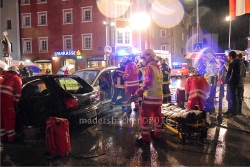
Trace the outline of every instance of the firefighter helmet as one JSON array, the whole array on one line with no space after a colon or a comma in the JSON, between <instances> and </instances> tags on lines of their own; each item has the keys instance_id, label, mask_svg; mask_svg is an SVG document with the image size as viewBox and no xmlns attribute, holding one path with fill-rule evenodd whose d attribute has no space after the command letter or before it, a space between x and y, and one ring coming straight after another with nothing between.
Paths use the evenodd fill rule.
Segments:
<instances>
[{"instance_id":1,"label":"firefighter helmet","mask_svg":"<svg viewBox=\"0 0 250 167\"><path fill-rule=\"evenodd\" d=\"M17 73L18 75L19 73L19 69L15 66L10 66L10 68L9 66L7 71L13 71Z\"/></svg>"},{"instance_id":2,"label":"firefighter helmet","mask_svg":"<svg viewBox=\"0 0 250 167\"><path fill-rule=\"evenodd\" d=\"M156 56L156 55L153 50L149 49L147 49L143 51L141 55L141 58L147 60L145 61L150 61L154 59Z\"/></svg>"}]
</instances>

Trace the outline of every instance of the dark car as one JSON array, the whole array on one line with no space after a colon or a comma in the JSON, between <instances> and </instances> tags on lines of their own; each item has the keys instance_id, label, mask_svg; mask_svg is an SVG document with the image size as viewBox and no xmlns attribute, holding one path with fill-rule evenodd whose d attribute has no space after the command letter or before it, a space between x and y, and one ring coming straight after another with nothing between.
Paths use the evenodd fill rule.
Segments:
<instances>
[{"instance_id":1,"label":"dark car","mask_svg":"<svg viewBox=\"0 0 250 167\"><path fill-rule=\"evenodd\" d=\"M81 124L83 120L95 118L100 112L100 101L98 96L98 92L90 85L78 76L66 75L37 75L39 76L28 77L22 79L23 84L22 95L19 103L18 110L18 115L22 122L23 126L30 126L44 128L45 126L46 119L51 116L66 118L69 120L70 124L77 125Z\"/></svg>"},{"instance_id":2,"label":"dark car","mask_svg":"<svg viewBox=\"0 0 250 167\"><path fill-rule=\"evenodd\" d=\"M118 67L116 66L110 66L112 67L100 68L92 68L82 69L75 72L74 75L76 75L82 78L97 90L98 90L101 102L101 110L104 111L109 109L110 104L111 100L114 90L114 84L112 80L112 76L114 72ZM121 99L121 97L118 97L118 99ZM105 82L107 84L102 84Z\"/></svg>"}]
</instances>

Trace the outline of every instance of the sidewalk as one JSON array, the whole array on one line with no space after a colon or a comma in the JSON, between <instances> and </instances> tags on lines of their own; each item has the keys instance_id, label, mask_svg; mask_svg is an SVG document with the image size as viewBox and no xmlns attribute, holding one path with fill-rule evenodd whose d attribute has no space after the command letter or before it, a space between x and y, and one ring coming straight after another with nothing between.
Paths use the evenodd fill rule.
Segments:
<instances>
[{"instance_id":1,"label":"sidewalk","mask_svg":"<svg viewBox=\"0 0 250 167\"><path fill-rule=\"evenodd\" d=\"M250 83L245 83L244 90L244 100L242 103L242 115L232 116L226 117L222 115L222 122L223 123L219 124L217 118L219 112L219 108L218 104L219 98L216 98L215 104L216 106L216 113L211 115L211 118L212 124L218 125L226 128L230 128L243 131L250 133ZM222 113L226 112L228 103L226 99L226 97L224 97L222 103ZM218 86L216 92L216 97L219 97L219 88ZM226 95L226 90L224 94ZM224 88L226 89L226 85Z\"/></svg>"}]
</instances>

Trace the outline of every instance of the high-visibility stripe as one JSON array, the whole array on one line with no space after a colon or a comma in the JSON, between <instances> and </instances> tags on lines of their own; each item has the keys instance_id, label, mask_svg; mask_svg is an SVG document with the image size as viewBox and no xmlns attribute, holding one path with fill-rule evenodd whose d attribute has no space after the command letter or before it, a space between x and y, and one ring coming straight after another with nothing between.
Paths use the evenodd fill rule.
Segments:
<instances>
[{"instance_id":1,"label":"high-visibility stripe","mask_svg":"<svg viewBox=\"0 0 250 167\"><path fill-rule=\"evenodd\" d=\"M9 86L4 85L0 85L1 90L2 89L6 89L5 88L12 90L10 91L13 91L13 88Z\"/></svg>"},{"instance_id":2,"label":"high-visibility stripe","mask_svg":"<svg viewBox=\"0 0 250 167\"><path fill-rule=\"evenodd\" d=\"M7 94L11 96L13 96L13 93L9 91L5 90L0 90L0 93Z\"/></svg>"},{"instance_id":3,"label":"high-visibility stripe","mask_svg":"<svg viewBox=\"0 0 250 167\"><path fill-rule=\"evenodd\" d=\"M155 132L162 132L162 129L154 129Z\"/></svg>"},{"instance_id":4,"label":"high-visibility stripe","mask_svg":"<svg viewBox=\"0 0 250 167\"><path fill-rule=\"evenodd\" d=\"M161 105L163 103L161 102L149 101L143 101L144 104L157 104Z\"/></svg>"},{"instance_id":5,"label":"high-visibility stripe","mask_svg":"<svg viewBox=\"0 0 250 167\"><path fill-rule=\"evenodd\" d=\"M246 13L250 13L250 0L229 0L229 14L232 19L236 17L237 16L238 16L242 15Z\"/></svg>"},{"instance_id":6,"label":"high-visibility stripe","mask_svg":"<svg viewBox=\"0 0 250 167\"><path fill-rule=\"evenodd\" d=\"M4 129L0 129L0 133L6 130Z\"/></svg>"},{"instance_id":7,"label":"high-visibility stripe","mask_svg":"<svg viewBox=\"0 0 250 167\"><path fill-rule=\"evenodd\" d=\"M141 126L142 131L143 130L147 130L151 128L147 126L146 126Z\"/></svg>"},{"instance_id":8,"label":"high-visibility stripe","mask_svg":"<svg viewBox=\"0 0 250 167\"><path fill-rule=\"evenodd\" d=\"M2 132L1 134L0 132L0 137L4 136L5 134L6 136L6 132Z\"/></svg>"},{"instance_id":9,"label":"high-visibility stripe","mask_svg":"<svg viewBox=\"0 0 250 167\"><path fill-rule=\"evenodd\" d=\"M155 124L154 126L158 128L162 128L162 125L160 124Z\"/></svg>"},{"instance_id":10,"label":"high-visibility stripe","mask_svg":"<svg viewBox=\"0 0 250 167\"><path fill-rule=\"evenodd\" d=\"M14 129L12 129L5 132L10 133L14 132Z\"/></svg>"}]
</instances>

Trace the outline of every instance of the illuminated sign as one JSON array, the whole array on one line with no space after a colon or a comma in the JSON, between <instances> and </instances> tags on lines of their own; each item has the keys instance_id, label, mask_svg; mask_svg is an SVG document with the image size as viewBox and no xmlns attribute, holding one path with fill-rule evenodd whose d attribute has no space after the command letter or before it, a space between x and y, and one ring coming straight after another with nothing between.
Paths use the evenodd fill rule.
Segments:
<instances>
[{"instance_id":1,"label":"illuminated sign","mask_svg":"<svg viewBox=\"0 0 250 167\"><path fill-rule=\"evenodd\" d=\"M55 52L54 55L57 56L70 56L74 55L75 56L76 55L76 51L62 51L60 52Z\"/></svg>"}]
</instances>

